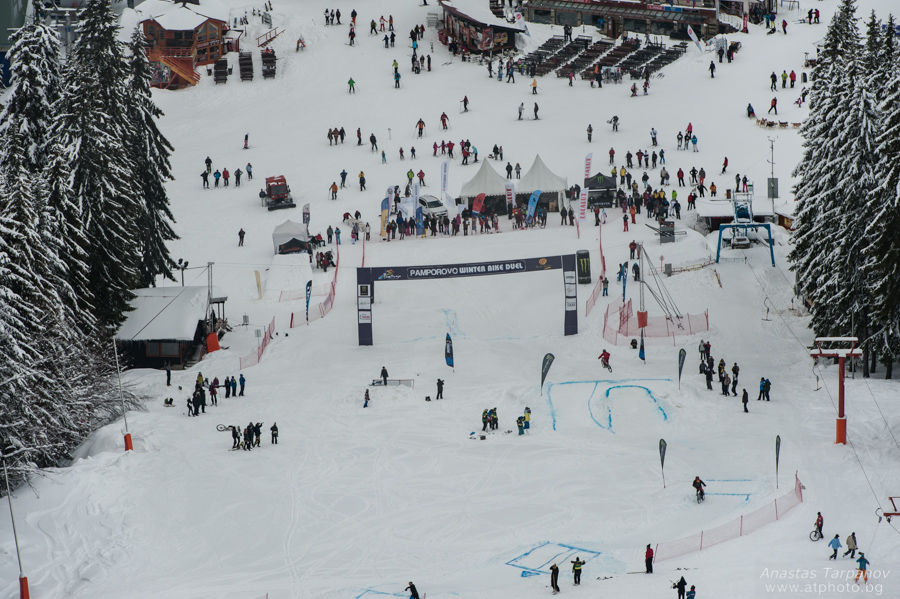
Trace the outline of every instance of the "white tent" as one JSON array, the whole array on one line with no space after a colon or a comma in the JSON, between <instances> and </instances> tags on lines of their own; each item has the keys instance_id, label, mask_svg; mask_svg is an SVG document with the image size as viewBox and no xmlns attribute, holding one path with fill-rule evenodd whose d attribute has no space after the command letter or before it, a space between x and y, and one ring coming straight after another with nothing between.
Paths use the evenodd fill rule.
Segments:
<instances>
[{"instance_id":1,"label":"white tent","mask_svg":"<svg viewBox=\"0 0 900 599\"><path fill-rule=\"evenodd\" d=\"M566 178L554 174L544 163L538 154L529 170L520 181L516 181L516 193L529 194L536 190L540 190L544 193L565 193L568 187Z\"/></svg>"},{"instance_id":2,"label":"white tent","mask_svg":"<svg viewBox=\"0 0 900 599\"><path fill-rule=\"evenodd\" d=\"M479 170L473 178L462 186L460 194L463 201L467 201L483 192L486 196L506 195L506 184L507 180L496 172L490 165L488 160L484 160Z\"/></svg>"},{"instance_id":3,"label":"white tent","mask_svg":"<svg viewBox=\"0 0 900 599\"><path fill-rule=\"evenodd\" d=\"M273 232L273 240L274 250L277 255L280 246L294 239L305 242L310 238L308 231L307 225L294 222L295 221L287 220L284 223L276 227Z\"/></svg>"}]
</instances>

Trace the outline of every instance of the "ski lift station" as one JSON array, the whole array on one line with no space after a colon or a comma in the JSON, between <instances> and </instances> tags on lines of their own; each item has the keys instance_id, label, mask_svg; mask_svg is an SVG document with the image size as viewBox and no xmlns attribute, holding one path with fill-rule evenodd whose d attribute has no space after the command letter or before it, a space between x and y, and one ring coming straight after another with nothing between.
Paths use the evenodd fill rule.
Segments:
<instances>
[{"instance_id":1,"label":"ski lift station","mask_svg":"<svg viewBox=\"0 0 900 599\"><path fill-rule=\"evenodd\" d=\"M709 231L719 231L716 258L717 263L720 259L721 251L724 246L734 249L749 249L755 242L768 247L772 264L775 265L771 224L775 215L772 199L754 198L752 185L748 185L748 192L727 190L725 197L711 197L697 198L696 205L698 219L705 221Z\"/></svg>"}]
</instances>

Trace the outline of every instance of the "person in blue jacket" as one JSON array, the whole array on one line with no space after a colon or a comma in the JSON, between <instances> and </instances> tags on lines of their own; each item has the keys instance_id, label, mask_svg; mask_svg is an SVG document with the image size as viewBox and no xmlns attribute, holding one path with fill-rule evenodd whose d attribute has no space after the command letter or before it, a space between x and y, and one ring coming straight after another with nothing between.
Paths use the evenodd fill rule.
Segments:
<instances>
[{"instance_id":1,"label":"person in blue jacket","mask_svg":"<svg viewBox=\"0 0 900 599\"><path fill-rule=\"evenodd\" d=\"M765 394L765 377L761 377L759 385L759 395L757 399L759 401L763 399Z\"/></svg>"},{"instance_id":2,"label":"person in blue jacket","mask_svg":"<svg viewBox=\"0 0 900 599\"><path fill-rule=\"evenodd\" d=\"M855 582L859 582L858 581L861 575L862 575L865 583L867 584L868 575L867 572L867 566L870 562L865 557L864 553L860 552L860 557L856 560L859 566L855 578Z\"/></svg>"},{"instance_id":3,"label":"person in blue jacket","mask_svg":"<svg viewBox=\"0 0 900 599\"><path fill-rule=\"evenodd\" d=\"M695 585L691 585L691 587L689 591L688 591L686 595L686 599L695 599L696 595Z\"/></svg>"},{"instance_id":4,"label":"person in blue jacket","mask_svg":"<svg viewBox=\"0 0 900 599\"><path fill-rule=\"evenodd\" d=\"M833 552L829 559L830 560L836 560L838 551L842 546L839 538L839 534L836 534L834 538L829 542L829 547L833 548Z\"/></svg>"},{"instance_id":5,"label":"person in blue jacket","mask_svg":"<svg viewBox=\"0 0 900 599\"><path fill-rule=\"evenodd\" d=\"M243 374L240 374L239 381L240 387L240 391L239 396L244 396L244 391L246 380Z\"/></svg>"}]
</instances>

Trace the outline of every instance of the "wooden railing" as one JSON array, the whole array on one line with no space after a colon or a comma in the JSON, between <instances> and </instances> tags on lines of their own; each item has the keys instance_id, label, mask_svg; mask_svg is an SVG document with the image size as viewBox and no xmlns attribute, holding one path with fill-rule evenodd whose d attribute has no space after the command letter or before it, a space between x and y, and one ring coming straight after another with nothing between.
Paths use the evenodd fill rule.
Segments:
<instances>
[{"instance_id":1,"label":"wooden railing","mask_svg":"<svg viewBox=\"0 0 900 599\"><path fill-rule=\"evenodd\" d=\"M200 75L195 69L195 65L196 59L194 50L190 48L153 48L148 50L148 59L152 62L159 62L166 65L181 77L195 85L200 81Z\"/></svg>"}]
</instances>

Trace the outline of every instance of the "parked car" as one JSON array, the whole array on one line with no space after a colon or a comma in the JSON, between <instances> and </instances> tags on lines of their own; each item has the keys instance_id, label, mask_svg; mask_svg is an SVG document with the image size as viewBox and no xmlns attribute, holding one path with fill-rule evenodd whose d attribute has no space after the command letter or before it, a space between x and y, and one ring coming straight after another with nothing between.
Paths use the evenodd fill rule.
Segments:
<instances>
[{"instance_id":1,"label":"parked car","mask_svg":"<svg viewBox=\"0 0 900 599\"><path fill-rule=\"evenodd\" d=\"M433 215L438 216L448 216L448 210L442 201L442 200L432 195L419 195L419 204L425 216L429 216Z\"/></svg>"}]
</instances>

